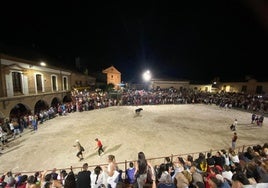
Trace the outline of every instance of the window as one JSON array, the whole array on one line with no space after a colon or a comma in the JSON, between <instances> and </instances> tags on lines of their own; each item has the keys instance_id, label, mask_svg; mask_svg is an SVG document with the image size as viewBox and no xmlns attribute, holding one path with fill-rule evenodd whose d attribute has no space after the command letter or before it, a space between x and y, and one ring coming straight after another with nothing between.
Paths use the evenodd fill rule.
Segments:
<instances>
[{"instance_id":1,"label":"window","mask_svg":"<svg viewBox=\"0 0 268 188\"><path fill-rule=\"evenodd\" d=\"M13 90L15 93L18 92L22 93L22 79L21 75L22 77L21 73L17 72L12 72L12 78L13 86Z\"/></svg>"},{"instance_id":2,"label":"window","mask_svg":"<svg viewBox=\"0 0 268 188\"><path fill-rule=\"evenodd\" d=\"M56 91L57 89L57 78L54 74L52 77L52 91Z\"/></svg>"},{"instance_id":3,"label":"window","mask_svg":"<svg viewBox=\"0 0 268 188\"><path fill-rule=\"evenodd\" d=\"M63 77L63 90L67 90L67 78L65 77Z\"/></svg>"},{"instance_id":4,"label":"window","mask_svg":"<svg viewBox=\"0 0 268 188\"><path fill-rule=\"evenodd\" d=\"M42 87L43 89L42 82L42 75L40 74L36 74L36 84L37 90L38 92L42 92Z\"/></svg>"}]
</instances>

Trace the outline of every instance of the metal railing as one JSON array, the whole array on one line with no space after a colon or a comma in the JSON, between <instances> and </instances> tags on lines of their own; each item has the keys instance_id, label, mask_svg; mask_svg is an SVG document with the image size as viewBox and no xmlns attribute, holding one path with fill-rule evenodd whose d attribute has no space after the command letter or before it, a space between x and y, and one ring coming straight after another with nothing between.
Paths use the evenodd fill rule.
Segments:
<instances>
[{"instance_id":1,"label":"metal railing","mask_svg":"<svg viewBox=\"0 0 268 188\"><path fill-rule=\"evenodd\" d=\"M206 155L207 153L211 152L212 154L223 149L225 149L227 152L229 148L220 148L218 149L189 153L177 154L173 154L165 156L161 156L152 158L147 158L147 161L151 163L153 166L158 165L159 165L164 162L166 157L170 157L171 161L175 161L173 160L177 157L181 157L184 159L186 159L188 155L191 155L193 158L194 159L198 158L200 152ZM135 162L138 160L134 159L132 160L128 160L117 162L116 162L120 170L122 170L122 177L124 180L125 176L125 172L129 166L129 162ZM59 172L62 170L66 170L67 172L71 170L76 174L80 171L82 171L82 166L69 166L71 167L61 168L56 168ZM17 174L34 175L34 173L39 172L41 172L45 170L48 172L53 171L53 169L48 169L50 170L44 169L43 170L29 171L12 172L13 174ZM235 150L238 154L240 152L244 153L245 149L249 148L247 147L252 147L259 144L259 145L262 145L263 143L262 144L258 143L258 144L254 144L239 146L237 146ZM87 168L91 171L93 171L96 166L98 165L102 167L103 168L108 165L107 163L103 163L101 164L95 164L89 165L89 168ZM4 174L6 172L0 172L0 174Z\"/></svg>"}]
</instances>

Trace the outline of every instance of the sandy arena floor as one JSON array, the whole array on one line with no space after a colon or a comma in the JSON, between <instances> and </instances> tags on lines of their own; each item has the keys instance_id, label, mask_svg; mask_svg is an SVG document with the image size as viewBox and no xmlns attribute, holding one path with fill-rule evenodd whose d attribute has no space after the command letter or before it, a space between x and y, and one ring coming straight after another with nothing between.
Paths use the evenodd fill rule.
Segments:
<instances>
[{"instance_id":1,"label":"sandy arena floor","mask_svg":"<svg viewBox=\"0 0 268 188\"><path fill-rule=\"evenodd\" d=\"M266 118L261 128L251 124L251 114L249 113L236 110L224 110L216 106L202 105L192 105L172 105L142 106L143 110L139 116L135 115L134 111L137 107L133 106L115 107L111 107L92 111L71 113L66 116L61 116L48 121L41 125L36 133L30 130L26 130L21 137L17 137L14 141L10 139L9 147L5 148L0 156L1 161L0 170L0 174L10 170L14 172L32 172L45 170L67 168L71 166L80 168L85 161L90 165L104 164L108 161L106 159L108 154L113 154L118 162L122 162L126 160L136 160L138 152L143 151L147 158L182 154L226 148L230 147L233 134L229 127L237 117L238 121L238 137L237 146L256 144L262 144L268 141L267 131L268 129ZM85 147L84 160L80 162L76 156L77 150L74 146L76 138ZM104 146L105 154L99 158L97 154L95 138L97 137L102 140Z\"/></svg>"}]
</instances>

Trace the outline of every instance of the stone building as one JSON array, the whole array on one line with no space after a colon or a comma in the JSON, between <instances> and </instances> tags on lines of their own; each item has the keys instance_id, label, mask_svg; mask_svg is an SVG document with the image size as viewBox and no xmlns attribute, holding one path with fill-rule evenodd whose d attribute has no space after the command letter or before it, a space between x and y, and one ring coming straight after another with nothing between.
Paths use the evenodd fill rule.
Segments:
<instances>
[{"instance_id":1,"label":"stone building","mask_svg":"<svg viewBox=\"0 0 268 188\"><path fill-rule=\"evenodd\" d=\"M113 84L117 90L120 89L121 78L121 74L114 66L110 66L110 67L102 71L102 73L106 74L107 85L108 84Z\"/></svg>"},{"instance_id":2,"label":"stone building","mask_svg":"<svg viewBox=\"0 0 268 188\"><path fill-rule=\"evenodd\" d=\"M78 74L71 71L52 66L47 62L48 66L39 62L31 61L14 57L8 56L4 54L0 54L0 104L0 122L5 118L9 118L14 115L19 116L28 113L34 114L43 109L71 100L71 89L74 87L88 86L94 84L94 78Z\"/></svg>"}]
</instances>

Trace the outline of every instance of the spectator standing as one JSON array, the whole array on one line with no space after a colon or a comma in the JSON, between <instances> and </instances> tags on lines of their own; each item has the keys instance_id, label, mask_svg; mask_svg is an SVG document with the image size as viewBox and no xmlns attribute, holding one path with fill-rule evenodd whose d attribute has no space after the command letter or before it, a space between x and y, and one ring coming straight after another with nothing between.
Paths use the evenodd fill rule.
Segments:
<instances>
[{"instance_id":1,"label":"spectator standing","mask_svg":"<svg viewBox=\"0 0 268 188\"><path fill-rule=\"evenodd\" d=\"M234 132L232 139L232 149L234 150L236 146L236 144L238 137L236 132Z\"/></svg>"},{"instance_id":2,"label":"spectator standing","mask_svg":"<svg viewBox=\"0 0 268 188\"><path fill-rule=\"evenodd\" d=\"M135 169L134 164L131 160L131 162L129 162L129 167L126 171L126 178L128 183L130 184L134 184L135 182L135 175L134 177Z\"/></svg>"},{"instance_id":3,"label":"spectator standing","mask_svg":"<svg viewBox=\"0 0 268 188\"><path fill-rule=\"evenodd\" d=\"M108 185L109 183L108 187L110 186L112 188L116 188L116 184L117 186L119 176L118 167L115 160L115 156L113 155L108 155L108 159L107 174L108 174L107 181Z\"/></svg>"},{"instance_id":4,"label":"spectator standing","mask_svg":"<svg viewBox=\"0 0 268 188\"><path fill-rule=\"evenodd\" d=\"M223 166L225 163L225 158L222 154L221 151L218 151L214 154L216 155L211 156L213 157L215 161L215 165L219 165L222 169L223 167Z\"/></svg>"},{"instance_id":5,"label":"spectator standing","mask_svg":"<svg viewBox=\"0 0 268 188\"><path fill-rule=\"evenodd\" d=\"M231 183L232 181L233 172L231 170L230 166L224 165L223 168L222 176L228 181Z\"/></svg>"},{"instance_id":6,"label":"spectator standing","mask_svg":"<svg viewBox=\"0 0 268 188\"><path fill-rule=\"evenodd\" d=\"M11 133L12 131L13 137L15 140L15 133L14 128L13 121L10 121L9 126Z\"/></svg>"},{"instance_id":7,"label":"spectator standing","mask_svg":"<svg viewBox=\"0 0 268 188\"><path fill-rule=\"evenodd\" d=\"M177 173L174 179L174 184L175 184L177 188L187 188L189 187L191 182L192 182L192 176L190 172L190 170L184 170L181 172Z\"/></svg>"},{"instance_id":8,"label":"spectator standing","mask_svg":"<svg viewBox=\"0 0 268 188\"><path fill-rule=\"evenodd\" d=\"M234 169L235 163L239 163L240 162L238 154L231 148L229 148L229 155L228 153L230 160L230 168L231 166L233 170L233 167Z\"/></svg>"},{"instance_id":9,"label":"spectator standing","mask_svg":"<svg viewBox=\"0 0 268 188\"><path fill-rule=\"evenodd\" d=\"M158 173L156 175L158 183L158 184L162 183L163 184L168 184L172 183L172 180L170 172L171 172L171 169L169 164L166 164L162 163L159 168Z\"/></svg>"},{"instance_id":10,"label":"spectator standing","mask_svg":"<svg viewBox=\"0 0 268 188\"><path fill-rule=\"evenodd\" d=\"M68 174L67 174L66 170L61 170L60 173L60 178L59 178L61 182L62 185L65 186L65 180Z\"/></svg>"},{"instance_id":11,"label":"spectator standing","mask_svg":"<svg viewBox=\"0 0 268 188\"><path fill-rule=\"evenodd\" d=\"M100 166L96 166L90 176L91 180L91 188L100 188L100 187L105 185L104 180L105 179L103 171L101 167Z\"/></svg>"},{"instance_id":12,"label":"spectator standing","mask_svg":"<svg viewBox=\"0 0 268 188\"><path fill-rule=\"evenodd\" d=\"M35 176L34 175L30 175L27 179L27 182L26 187L29 188L40 188L41 187L39 182L37 182L37 180Z\"/></svg>"},{"instance_id":13,"label":"spectator standing","mask_svg":"<svg viewBox=\"0 0 268 188\"><path fill-rule=\"evenodd\" d=\"M185 163L182 157L178 157L177 160L178 161L174 163L174 171L175 171L173 176L172 177L173 180L174 178L176 174L176 173L181 172L184 170L185 170L184 167Z\"/></svg>"},{"instance_id":14,"label":"spectator standing","mask_svg":"<svg viewBox=\"0 0 268 188\"><path fill-rule=\"evenodd\" d=\"M256 115L255 113L252 113L251 118L251 124L254 124Z\"/></svg>"},{"instance_id":15,"label":"spectator standing","mask_svg":"<svg viewBox=\"0 0 268 188\"><path fill-rule=\"evenodd\" d=\"M38 116L36 115L34 115L32 121L31 120L32 126L34 131L36 132L38 128Z\"/></svg>"},{"instance_id":16,"label":"spectator standing","mask_svg":"<svg viewBox=\"0 0 268 188\"><path fill-rule=\"evenodd\" d=\"M259 117L257 114L255 117L255 122L258 126Z\"/></svg>"},{"instance_id":17,"label":"spectator standing","mask_svg":"<svg viewBox=\"0 0 268 188\"><path fill-rule=\"evenodd\" d=\"M257 125L261 127L263 124L264 119L264 115L260 115L259 119L258 120Z\"/></svg>"},{"instance_id":18,"label":"spectator standing","mask_svg":"<svg viewBox=\"0 0 268 188\"><path fill-rule=\"evenodd\" d=\"M76 184L76 188L90 188L91 186L91 171L88 170L88 163L84 163L82 169L83 167L82 171L78 172Z\"/></svg>"},{"instance_id":19,"label":"spectator standing","mask_svg":"<svg viewBox=\"0 0 268 188\"><path fill-rule=\"evenodd\" d=\"M76 183L75 176L72 170L72 167L71 170L66 176L64 183L64 188L75 188L76 187Z\"/></svg>"},{"instance_id":20,"label":"spectator standing","mask_svg":"<svg viewBox=\"0 0 268 188\"><path fill-rule=\"evenodd\" d=\"M139 152L138 154L138 158L135 169L135 173L136 179L138 186L138 188L143 188L146 183L147 179L150 178L153 180L153 185L151 186L154 186L155 182L155 178L154 169L152 165L146 160L145 155L143 152ZM151 174L152 177L147 177L147 175L149 175ZM148 174L148 170L151 170L151 173L149 173Z\"/></svg>"},{"instance_id":21,"label":"spectator standing","mask_svg":"<svg viewBox=\"0 0 268 188\"><path fill-rule=\"evenodd\" d=\"M222 148L221 153L222 151L222 155L224 158L225 164L223 164L229 166L230 165L230 161L229 156L224 148L223 150Z\"/></svg>"},{"instance_id":22,"label":"spectator standing","mask_svg":"<svg viewBox=\"0 0 268 188\"><path fill-rule=\"evenodd\" d=\"M201 170L202 172L201 164L204 164L204 161L206 161L206 158L204 153L200 152L199 155L199 157L198 158L194 160L194 164L200 172Z\"/></svg>"},{"instance_id":23,"label":"spectator standing","mask_svg":"<svg viewBox=\"0 0 268 188\"><path fill-rule=\"evenodd\" d=\"M191 166L189 170L192 176L192 180L191 184L193 185L197 185L197 182L199 182L203 185L205 186L204 183L203 175L197 171L200 171L195 167L197 166L192 165L194 166Z\"/></svg>"},{"instance_id":24,"label":"spectator standing","mask_svg":"<svg viewBox=\"0 0 268 188\"><path fill-rule=\"evenodd\" d=\"M42 109L39 114L40 123L41 125L44 121L44 113Z\"/></svg>"},{"instance_id":25,"label":"spectator standing","mask_svg":"<svg viewBox=\"0 0 268 188\"><path fill-rule=\"evenodd\" d=\"M0 151L2 149L3 151L4 147L4 146L8 146L6 145L7 141L7 133L3 130L1 126L0 127L0 144L1 146Z\"/></svg>"},{"instance_id":26,"label":"spectator standing","mask_svg":"<svg viewBox=\"0 0 268 188\"><path fill-rule=\"evenodd\" d=\"M13 131L14 135L13 133L14 140L17 134L18 135L21 137L21 134L20 127L19 123L15 120L15 121L10 122L12 123L14 128Z\"/></svg>"}]
</instances>

